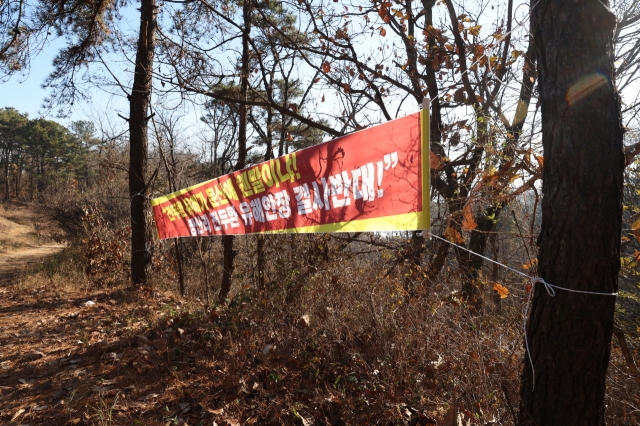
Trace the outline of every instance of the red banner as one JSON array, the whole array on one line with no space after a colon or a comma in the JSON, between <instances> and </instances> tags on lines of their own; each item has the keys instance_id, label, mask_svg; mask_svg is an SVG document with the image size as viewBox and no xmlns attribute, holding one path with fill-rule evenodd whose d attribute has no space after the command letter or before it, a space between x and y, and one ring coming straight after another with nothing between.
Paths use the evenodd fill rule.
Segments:
<instances>
[{"instance_id":1,"label":"red banner","mask_svg":"<svg viewBox=\"0 0 640 426\"><path fill-rule=\"evenodd\" d=\"M411 230L428 228L429 202L428 112L414 114L379 125L217 178L153 200L152 205L159 238L163 239L176 237L263 233L343 232Z\"/></svg>"}]
</instances>

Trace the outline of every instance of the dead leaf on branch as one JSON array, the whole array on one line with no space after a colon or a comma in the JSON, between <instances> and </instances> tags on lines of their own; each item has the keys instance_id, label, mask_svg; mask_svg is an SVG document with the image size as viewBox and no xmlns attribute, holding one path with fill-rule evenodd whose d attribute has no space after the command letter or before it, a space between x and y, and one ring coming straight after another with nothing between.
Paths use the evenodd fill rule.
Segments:
<instances>
[{"instance_id":1,"label":"dead leaf on branch","mask_svg":"<svg viewBox=\"0 0 640 426\"><path fill-rule=\"evenodd\" d=\"M481 25L475 25L477 26L472 26L468 28L469 33L473 35L474 36L479 36L480 31L482 27Z\"/></svg>"},{"instance_id":2,"label":"dead leaf on branch","mask_svg":"<svg viewBox=\"0 0 640 426\"><path fill-rule=\"evenodd\" d=\"M454 101L456 102L463 103L466 101L465 90L464 88L459 88L454 94Z\"/></svg>"},{"instance_id":3,"label":"dead leaf on branch","mask_svg":"<svg viewBox=\"0 0 640 426\"><path fill-rule=\"evenodd\" d=\"M463 221L462 225L464 230L469 231L474 229L478 226L473 217L473 212L470 204L468 204L464 207L463 212Z\"/></svg>"},{"instance_id":4,"label":"dead leaf on branch","mask_svg":"<svg viewBox=\"0 0 640 426\"><path fill-rule=\"evenodd\" d=\"M383 3L380 7L378 11L380 17L384 19L385 18L388 16L388 8L387 3ZM390 3L389 4L390 6Z\"/></svg>"},{"instance_id":5,"label":"dead leaf on branch","mask_svg":"<svg viewBox=\"0 0 640 426\"><path fill-rule=\"evenodd\" d=\"M348 35L346 31L342 29L338 29L336 32L335 38L338 39L348 39Z\"/></svg>"},{"instance_id":6,"label":"dead leaf on branch","mask_svg":"<svg viewBox=\"0 0 640 426\"><path fill-rule=\"evenodd\" d=\"M500 298L502 299L507 297L509 294L509 292L507 288L503 286L498 283L495 283L493 287L493 290L495 290Z\"/></svg>"},{"instance_id":7,"label":"dead leaf on branch","mask_svg":"<svg viewBox=\"0 0 640 426\"><path fill-rule=\"evenodd\" d=\"M544 157L539 155L535 155L535 157L538 163L541 170L543 169L544 165Z\"/></svg>"},{"instance_id":8,"label":"dead leaf on branch","mask_svg":"<svg viewBox=\"0 0 640 426\"><path fill-rule=\"evenodd\" d=\"M439 156L432 151L430 151L430 168L437 171L443 170L445 166L444 162L441 160L440 156Z\"/></svg>"},{"instance_id":9,"label":"dead leaf on branch","mask_svg":"<svg viewBox=\"0 0 640 426\"><path fill-rule=\"evenodd\" d=\"M450 241L458 244L462 244L464 241L460 233L456 230L449 226L445 229L445 230L443 234L446 239Z\"/></svg>"}]
</instances>

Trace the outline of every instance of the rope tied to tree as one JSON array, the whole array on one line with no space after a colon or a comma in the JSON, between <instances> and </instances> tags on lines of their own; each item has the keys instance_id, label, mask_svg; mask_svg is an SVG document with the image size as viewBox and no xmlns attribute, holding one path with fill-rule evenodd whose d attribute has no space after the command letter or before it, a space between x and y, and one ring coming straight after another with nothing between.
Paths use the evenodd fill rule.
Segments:
<instances>
[{"instance_id":1,"label":"rope tied to tree","mask_svg":"<svg viewBox=\"0 0 640 426\"><path fill-rule=\"evenodd\" d=\"M446 239L433 234L431 234L432 237L440 240L476 256L502 267L515 273L536 283L540 283L544 285L546 291L551 297L555 297L556 294L555 289L576 293L606 296L618 296L617 292L613 293L595 292L581 290L577 290L559 286L558 285L550 284L541 277L535 277L501 263L478 253L472 251L463 246L461 246Z\"/></svg>"},{"instance_id":2,"label":"rope tied to tree","mask_svg":"<svg viewBox=\"0 0 640 426\"><path fill-rule=\"evenodd\" d=\"M534 379L532 382L532 389L535 390L535 370L528 341L527 336L527 319L532 299L531 295L535 292L535 284L539 283L543 285L547 293L552 297L556 296L556 289L574 293L604 296L618 296L617 292L612 293L596 292L572 289L548 283L544 278L531 276L523 272L496 261L443 238L431 233L431 237L438 239L451 245L459 249L463 250L515 273L532 281L532 286L528 294L523 314L524 314L523 326L525 345L527 354L532 370L532 376Z\"/></svg>"},{"instance_id":3,"label":"rope tied to tree","mask_svg":"<svg viewBox=\"0 0 640 426\"><path fill-rule=\"evenodd\" d=\"M147 187L146 185L145 187L135 194L130 197L130 212L131 212L132 208L133 201L135 197L140 196L146 199L150 200L153 198L144 194L145 191L146 193ZM130 214L130 218L133 223L137 224L137 223L133 218L131 213Z\"/></svg>"}]
</instances>

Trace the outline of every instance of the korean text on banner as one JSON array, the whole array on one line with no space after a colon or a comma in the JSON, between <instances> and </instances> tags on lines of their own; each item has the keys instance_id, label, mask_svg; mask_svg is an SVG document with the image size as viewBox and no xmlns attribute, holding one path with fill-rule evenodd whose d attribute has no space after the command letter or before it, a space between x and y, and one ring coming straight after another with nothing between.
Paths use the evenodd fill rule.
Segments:
<instances>
[{"instance_id":1,"label":"korean text on banner","mask_svg":"<svg viewBox=\"0 0 640 426\"><path fill-rule=\"evenodd\" d=\"M423 197L424 171L428 172L428 143L422 142L419 112L411 115L382 124L211 180L153 200L152 205L159 239L192 236L229 235L260 233L300 233L413 230L428 228L429 197Z\"/></svg>"}]
</instances>

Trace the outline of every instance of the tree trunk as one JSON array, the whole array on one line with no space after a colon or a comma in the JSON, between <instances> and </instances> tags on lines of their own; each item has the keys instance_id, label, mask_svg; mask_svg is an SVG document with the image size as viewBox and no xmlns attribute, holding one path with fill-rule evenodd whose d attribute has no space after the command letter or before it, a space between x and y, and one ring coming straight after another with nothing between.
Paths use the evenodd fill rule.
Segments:
<instances>
[{"instance_id":1,"label":"tree trunk","mask_svg":"<svg viewBox=\"0 0 640 426\"><path fill-rule=\"evenodd\" d=\"M4 201L8 201L10 197L10 192L9 163L9 158L7 154L7 158L5 164L5 179L4 177L5 184L5 188Z\"/></svg>"},{"instance_id":2,"label":"tree trunk","mask_svg":"<svg viewBox=\"0 0 640 426\"><path fill-rule=\"evenodd\" d=\"M15 198L18 199L20 194L20 182L21 170L17 170L15 176L14 176Z\"/></svg>"},{"instance_id":3,"label":"tree trunk","mask_svg":"<svg viewBox=\"0 0 640 426\"><path fill-rule=\"evenodd\" d=\"M543 218L539 244L539 273L547 282L568 289L604 293L616 293L619 268L624 157L619 97L612 83L614 76L612 36L616 18L600 0L541 0L533 9L533 30L537 45L544 156L542 213ZM521 384L520 425L604 425L605 376L609 360L615 296L582 294L559 289L552 298L541 285L536 285L526 336L535 370L526 356Z\"/></svg>"},{"instance_id":4,"label":"tree trunk","mask_svg":"<svg viewBox=\"0 0 640 426\"><path fill-rule=\"evenodd\" d=\"M263 291L265 290L265 258L264 251L265 235L258 235L256 243L256 258L257 280L257 286L258 290Z\"/></svg>"},{"instance_id":5,"label":"tree trunk","mask_svg":"<svg viewBox=\"0 0 640 426\"><path fill-rule=\"evenodd\" d=\"M46 162L46 153L43 153L41 160L41 169L40 173L41 187L41 194L45 190L48 185L47 186L47 181L46 177L47 173Z\"/></svg>"},{"instance_id":6,"label":"tree trunk","mask_svg":"<svg viewBox=\"0 0 640 426\"><path fill-rule=\"evenodd\" d=\"M264 247L266 239L265 235L257 235L256 244L256 258L257 280L257 289L261 291L265 291L265 258ZM273 112L270 108L267 112L266 125L266 137L265 141L266 145L264 160L265 162L273 158L273 132L271 131L274 113Z\"/></svg>"},{"instance_id":7,"label":"tree trunk","mask_svg":"<svg viewBox=\"0 0 640 426\"><path fill-rule=\"evenodd\" d=\"M152 89L152 75L156 30L156 16L157 8L155 0L141 0L141 12L140 29L136 58L135 71L132 92L129 97L130 105L129 130L130 144L129 187L131 202L131 279L134 284L144 284L147 280L148 271L151 261L151 255L146 246L147 242L151 240L151 235L147 226L148 204L146 200L147 190L146 178L148 165L148 113Z\"/></svg>"},{"instance_id":8,"label":"tree trunk","mask_svg":"<svg viewBox=\"0 0 640 426\"><path fill-rule=\"evenodd\" d=\"M178 273L178 277L179 289L181 296L185 296L186 292L184 279L183 264L182 243L180 237L175 240L174 246L176 257L176 262ZM207 293L208 295L208 288Z\"/></svg>"},{"instance_id":9,"label":"tree trunk","mask_svg":"<svg viewBox=\"0 0 640 426\"><path fill-rule=\"evenodd\" d=\"M230 291L232 282L231 281L234 269L234 262L237 251L234 250L234 235L226 235L222 237L223 249L223 273L220 291L218 297L218 304L224 304Z\"/></svg>"},{"instance_id":10,"label":"tree trunk","mask_svg":"<svg viewBox=\"0 0 640 426\"><path fill-rule=\"evenodd\" d=\"M246 102L248 92L249 60L249 40L251 29L251 0L244 0L243 9L244 30L242 37L241 84L241 95ZM223 236L223 264L224 266L221 287L218 299L219 304L224 303L231 288L231 279L234 268L234 260L237 253L233 248L234 242L234 236L230 235ZM234 170L240 170L244 168L246 164L247 151L246 144L247 122L247 105L243 102L239 107L238 158Z\"/></svg>"},{"instance_id":11,"label":"tree trunk","mask_svg":"<svg viewBox=\"0 0 640 426\"><path fill-rule=\"evenodd\" d=\"M5 149L5 154L3 159L4 165L4 173L5 193L3 199L4 201L8 201L10 198L10 180L9 169L11 154L12 149L13 151L13 146L10 142Z\"/></svg>"},{"instance_id":12,"label":"tree trunk","mask_svg":"<svg viewBox=\"0 0 640 426\"><path fill-rule=\"evenodd\" d=\"M477 281L485 259L460 249L455 248L456 255L463 274L462 290L463 296L478 307L481 306L481 300L477 286ZM477 226L471 233L469 244L469 250L475 253L484 254L486 248L488 235L494 228L494 218L497 217L502 209L502 205L491 205L485 211L483 215L475 218Z\"/></svg>"}]
</instances>

